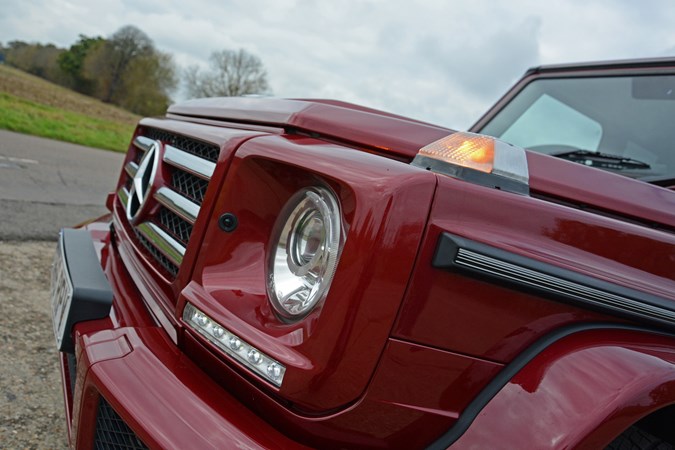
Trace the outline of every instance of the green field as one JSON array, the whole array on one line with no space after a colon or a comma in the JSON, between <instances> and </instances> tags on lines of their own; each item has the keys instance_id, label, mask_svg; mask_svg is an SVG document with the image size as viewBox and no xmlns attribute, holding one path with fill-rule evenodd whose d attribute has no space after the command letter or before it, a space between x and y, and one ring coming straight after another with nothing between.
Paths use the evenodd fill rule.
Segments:
<instances>
[{"instance_id":1,"label":"green field","mask_svg":"<svg viewBox=\"0 0 675 450\"><path fill-rule=\"evenodd\" d=\"M127 149L129 141L139 117L121 109L77 93L15 69L0 65L0 128L27 134L45 137L93 147L123 152Z\"/></svg>"}]
</instances>

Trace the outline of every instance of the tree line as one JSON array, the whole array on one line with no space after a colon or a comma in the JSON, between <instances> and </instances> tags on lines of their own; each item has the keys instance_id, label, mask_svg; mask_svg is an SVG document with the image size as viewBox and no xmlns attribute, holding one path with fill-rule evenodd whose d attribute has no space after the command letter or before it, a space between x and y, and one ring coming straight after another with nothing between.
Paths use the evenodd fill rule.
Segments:
<instances>
[{"instance_id":1,"label":"tree line","mask_svg":"<svg viewBox=\"0 0 675 450\"><path fill-rule=\"evenodd\" d=\"M140 115L155 115L164 113L182 78L189 97L236 96L250 94L268 94L269 90L266 71L260 59L243 49L214 51L210 56L208 70L193 66L180 71L171 54L158 50L151 39L142 31L135 26L127 25L118 30L108 38L80 35L78 40L67 49L50 44L30 43L19 41L11 41L4 47L0 42L0 61L22 70L79 92L118 106Z\"/></svg>"}]
</instances>

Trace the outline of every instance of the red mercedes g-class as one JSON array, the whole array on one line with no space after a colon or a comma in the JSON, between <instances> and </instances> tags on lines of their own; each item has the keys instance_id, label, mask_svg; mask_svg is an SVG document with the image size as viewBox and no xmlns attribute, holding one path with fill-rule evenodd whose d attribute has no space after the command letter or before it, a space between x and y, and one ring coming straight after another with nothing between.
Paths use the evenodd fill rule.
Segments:
<instances>
[{"instance_id":1,"label":"red mercedes g-class","mask_svg":"<svg viewBox=\"0 0 675 450\"><path fill-rule=\"evenodd\" d=\"M467 134L374 110L335 101L228 98L193 100L170 107L165 117L142 119L133 136L116 191L107 198L110 214L61 233L53 271L52 303L54 328L60 355L70 443L77 449L382 448L669 448L675 441L675 59L664 59L533 68Z\"/></svg>"}]
</instances>

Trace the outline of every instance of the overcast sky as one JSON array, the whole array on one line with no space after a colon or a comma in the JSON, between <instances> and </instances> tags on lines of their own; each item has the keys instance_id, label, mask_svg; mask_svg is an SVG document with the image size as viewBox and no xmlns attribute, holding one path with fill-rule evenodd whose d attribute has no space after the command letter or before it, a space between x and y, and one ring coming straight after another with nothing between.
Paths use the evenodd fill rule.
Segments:
<instances>
[{"instance_id":1,"label":"overcast sky","mask_svg":"<svg viewBox=\"0 0 675 450\"><path fill-rule=\"evenodd\" d=\"M259 0L0 0L0 42L5 44L12 40L46 43L68 48L80 35L108 37L123 25L132 24L144 31L160 50L173 54L178 66L205 65L212 50L244 48L260 57L266 67L274 96L328 98L350 101L458 129L466 129L529 67L542 64L642 57L675 56L675 2L671 0L579 0L557 1L523 0L428 1L392 0Z\"/></svg>"}]
</instances>

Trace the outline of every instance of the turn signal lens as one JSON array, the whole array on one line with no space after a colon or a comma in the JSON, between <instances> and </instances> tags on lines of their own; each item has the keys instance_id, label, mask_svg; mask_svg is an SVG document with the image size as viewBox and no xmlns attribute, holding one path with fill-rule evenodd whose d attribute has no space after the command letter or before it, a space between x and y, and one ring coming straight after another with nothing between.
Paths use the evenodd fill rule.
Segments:
<instances>
[{"instance_id":1,"label":"turn signal lens","mask_svg":"<svg viewBox=\"0 0 675 450\"><path fill-rule=\"evenodd\" d=\"M450 163L470 168L488 173L492 172L494 160L494 139L486 136L477 135L469 133L456 133L434 142L424 147L419 151L419 155L441 160Z\"/></svg>"},{"instance_id":2,"label":"turn signal lens","mask_svg":"<svg viewBox=\"0 0 675 450\"><path fill-rule=\"evenodd\" d=\"M467 132L458 132L422 147L412 162L414 166L449 176L476 184L520 194L529 194L529 173L526 154L525 150L489 136L480 135Z\"/></svg>"}]
</instances>

